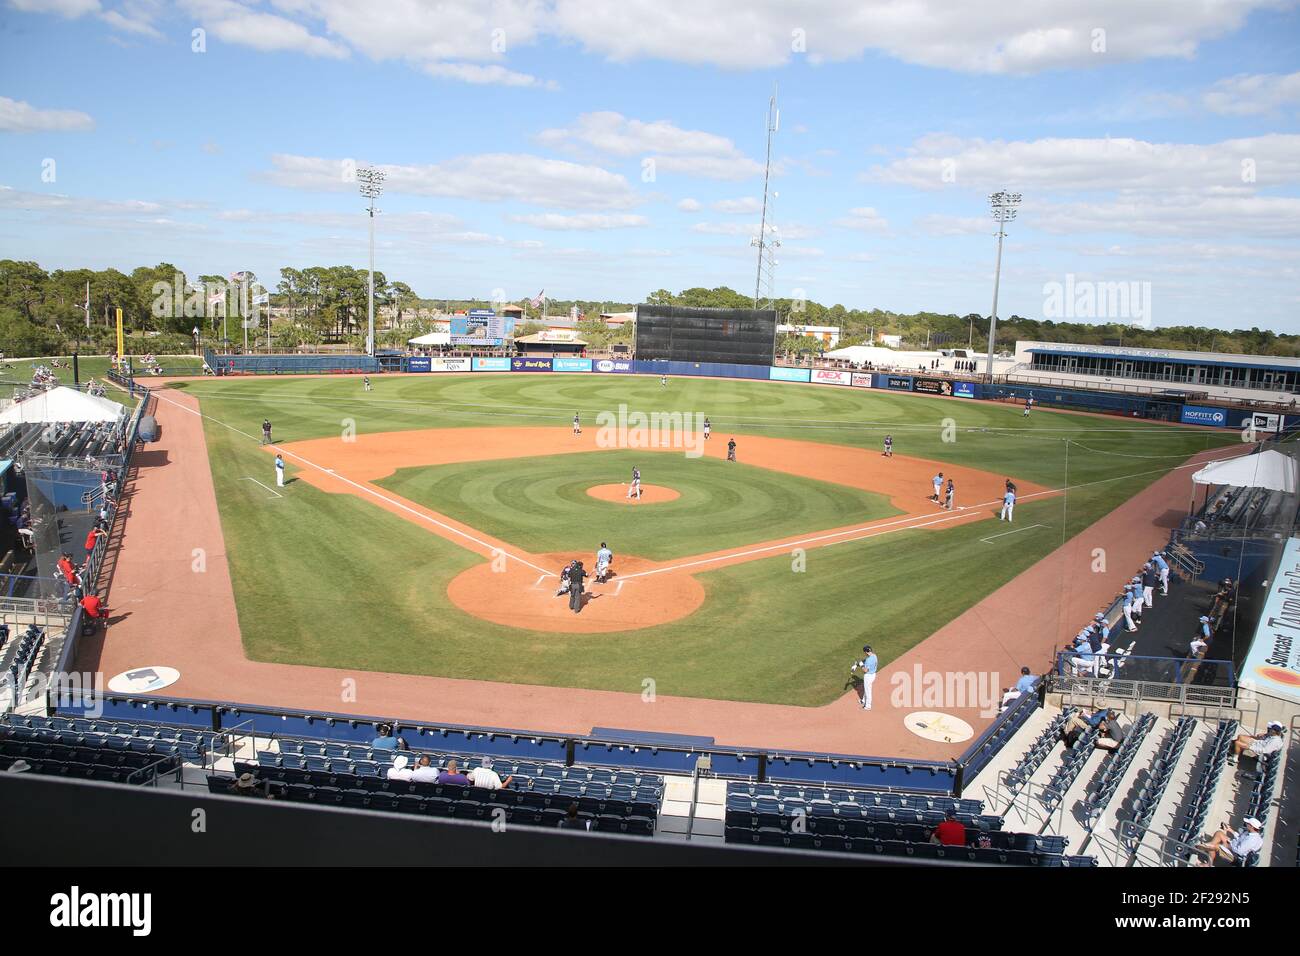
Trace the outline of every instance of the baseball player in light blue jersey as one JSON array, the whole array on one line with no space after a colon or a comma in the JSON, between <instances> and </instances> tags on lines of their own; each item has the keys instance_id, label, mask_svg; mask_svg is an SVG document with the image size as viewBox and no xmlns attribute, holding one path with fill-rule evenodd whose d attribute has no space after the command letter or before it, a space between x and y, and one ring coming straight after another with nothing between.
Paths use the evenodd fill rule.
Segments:
<instances>
[{"instance_id":1,"label":"baseball player in light blue jersey","mask_svg":"<svg viewBox=\"0 0 1300 956\"><path fill-rule=\"evenodd\" d=\"M1168 589L1170 568L1163 552L1157 551L1153 553L1152 562L1155 566L1157 570L1162 589L1162 595L1168 596Z\"/></svg>"},{"instance_id":2,"label":"baseball player in light blue jersey","mask_svg":"<svg viewBox=\"0 0 1300 956\"><path fill-rule=\"evenodd\" d=\"M863 651L864 657L853 664L850 672L861 671L863 685L862 700L861 705L863 710L870 710L872 705L872 687L876 678L878 663L877 658L870 645L863 645Z\"/></svg>"},{"instance_id":3,"label":"baseball player in light blue jersey","mask_svg":"<svg viewBox=\"0 0 1300 956\"><path fill-rule=\"evenodd\" d=\"M932 478L932 483L934 491L932 498L935 502L940 502L944 481L944 474L940 472Z\"/></svg>"},{"instance_id":4,"label":"baseball player in light blue jersey","mask_svg":"<svg viewBox=\"0 0 1300 956\"><path fill-rule=\"evenodd\" d=\"M1016 501L1016 495L1014 490L1008 488L1004 495L1002 507L999 520L1013 521L1014 506Z\"/></svg>"}]
</instances>

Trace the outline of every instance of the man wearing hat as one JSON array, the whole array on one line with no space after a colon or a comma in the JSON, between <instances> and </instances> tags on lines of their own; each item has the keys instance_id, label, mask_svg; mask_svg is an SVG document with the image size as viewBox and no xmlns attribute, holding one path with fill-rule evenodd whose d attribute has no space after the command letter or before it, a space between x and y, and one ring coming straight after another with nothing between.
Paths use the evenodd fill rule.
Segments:
<instances>
[{"instance_id":1,"label":"man wearing hat","mask_svg":"<svg viewBox=\"0 0 1300 956\"><path fill-rule=\"evenodd\" d=\"M1285 727L1282 723L1274 721L1269 723L1264 734L1256 735L1242 734L1235 739L1228 760L1229 764L1235 765L1238 758L1243 755L1257 759L1278 752L1283 748Z\"/></svg>"},{"instance_id":2,"label":"man wearing hat","mask_svg":"<svg viewBox=\"0 0 1300 956\"><path fill-rule=\"evenodd\" d=\"M1127 630L1132 633L1138 629L1133 617L1134 612L1132 591L1129 587L1125 587L1122 593L1122 608Z\"/></svg>"},{"instance_id":3,"label":"man wearing hat","mask_svg":"<svg viewBox=\"0 0 1300 956\"><path fill-rule=\"evenodd\" d=\"M235 795L247 797L262 797L266 795L264 790L259 786L260 782L251 772L245 772L238 777L230 789Z\"/></svg>"},{"instance_id":4,"label":"man wearing hat","mask_svg":"<svg viewBox=\"0 0 1300 956\"><path fill-rule=\"evenodd\" d=\"M393 763L386 775L388 780L408 781L413 779L414 771L408 766L409 762L409 758L403 755L399 755L394 758Z\"/></svg>"},{"instance_id":5,"label":"man wearing hat","mask_svg":"<svg viewBox=\"0 0 1300 956\"><path fill-rule=\"evenodd\" d=\"M1141 574L1141 583L1143 590L1143 596L1145 605L1148 609L1153 606L1153 597L1155 586L1159 581L1159 577L1154 565L1152 562L1147 562L1143 567Z\"/></svg>"},{"instance_id":6,"label":"man wearing hat","mask_svg":"<svg viewBox=\"0 0 1300 956\"><path fill-rule=\"evenodd\" d=\"M853 671L861 670L863 687L861 705L863 710L870 710L872 705L872 686L876 678L878 663L877 657L874 653L870 645L864 645L862 649L864 657L853 664L850 670L852 675Z\"/></svg>"},{"instance_id":7,"label":"man wearing hat","mask_svg":"<svg viewBox=\"0 0 1300 956\"><path fill-rule=\"evenodd\" d=\"M1262 849L1263 845L1262 833L1263 823L1255 817L1248 817L1243 822L1246 829L1242 831L1237 831L1225 825L1216 832L1208 843L1198 845L1196 849L1207 853L1207 860L1198 865L1204 867L1213 866L1220 853L1229 860L1242 859Z\"/></svg>"},{"instance_id":8,"label":"man wearing hat","mask_svg":"<svg viewBox=\"0 0 1300 956\"><path fill-rule=\"evenodd\" d=\"M479 767L475 768L467 774L473 786L492 790L498 790L508 787L513 779L512 775L503 780L493 768L492 758L484 757Z\"/></svg>"}]
</instances>

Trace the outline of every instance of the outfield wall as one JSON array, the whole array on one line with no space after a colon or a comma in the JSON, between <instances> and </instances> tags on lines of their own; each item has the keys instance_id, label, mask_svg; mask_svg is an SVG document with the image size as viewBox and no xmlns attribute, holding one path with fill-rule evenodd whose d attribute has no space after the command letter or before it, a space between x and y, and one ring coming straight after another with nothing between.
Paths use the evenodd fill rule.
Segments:
<instances>
[{"instance_id":1,"label":"outfield wall","mask_svg":"<svg viewBox=\"0 0 1300 956\"><path fill-rule=\"evenodd\" d=\"M652 361L626 358L463 356L384 355L382 360L362 355L267 355L219 356L208 352L208 365L224 375L261 374L367 374L391 371L414 374L476 372L626 374L709 377L822 385L829 387L862 388L964 399L1022 403L1032 397L1037 405L1198 426L1239 428L1251 423L1261 432L1278 433L1300 428L1300 415L1261 414L1227 407L1190 404L1173 395L1121 393L1014 383L989 384L927 374L688 361Z\"/></svg>"}]
</instances>

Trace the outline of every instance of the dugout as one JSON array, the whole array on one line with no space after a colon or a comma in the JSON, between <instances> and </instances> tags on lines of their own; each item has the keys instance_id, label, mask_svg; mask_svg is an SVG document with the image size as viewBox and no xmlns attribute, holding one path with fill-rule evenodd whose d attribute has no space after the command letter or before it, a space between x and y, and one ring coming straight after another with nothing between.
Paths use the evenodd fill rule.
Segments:
<instances>
[{"instance_id":1,"label":"dugout","mask_svg":"<svg viewBox=\"0 0 1300 956\"><path fill-rule=\"evenodd\" d=\"M770 366L774 360L777 314L775 310L701 308L653 305L639 305L636 309L636 358L641 361L690 362L757 365Z\"/></svg>"}]
</instances>

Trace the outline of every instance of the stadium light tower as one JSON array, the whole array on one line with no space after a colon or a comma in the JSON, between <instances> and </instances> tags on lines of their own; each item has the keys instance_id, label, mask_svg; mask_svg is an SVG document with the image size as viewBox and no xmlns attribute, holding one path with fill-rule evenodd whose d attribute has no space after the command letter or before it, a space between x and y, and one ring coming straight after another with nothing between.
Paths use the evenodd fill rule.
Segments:
<instances>
[{"instance_id":1,"label":"stadium light tower","mask_svg":"<svg viewBox=\"0 0 1300 956\"><path fill-rule=\"evenodd\" d=\"M370 200L367 208L370 223L369 236L368 313L367 354L373 356L375 352L374 292L374 237L375 233L374 220L376 211L375 200L382 194L385 173L376 167L362 167L355 171L361 197Z\"/></svg>"},{"instance_id":2,"label":"stadium light tower","mask_svg":"<svg viewBox=\"0 0 1300 956\"><path fill-rule=\"evenodd\" d=\"M767 146L762 210L758 235L752 238L750 245L758 250L755 291L752 307L756 310L763 305L770 305L774 290L774 277L776 265L775 251L781 244L774 225L769 225L769 190L772 146L773 138L779 128L779 109L777 103L777 92L775 87L769 102L766 127L767 137Z\"/></svg>"},{"instance_id":3,"label":"stadium light tower","mask_svg":"<svg viewBox=\"0 0 1300 956\"><path fill-rule=\"evenodd\" d=\"M989 382L993 382L994 368L994 357L1000 272L1005 225L1015 219L1018 207L1022 198L1022 194L999 191L990 196L990 212L999 227L992 310L988 346L987 371Z\"/></svg>"}]
</instances>

